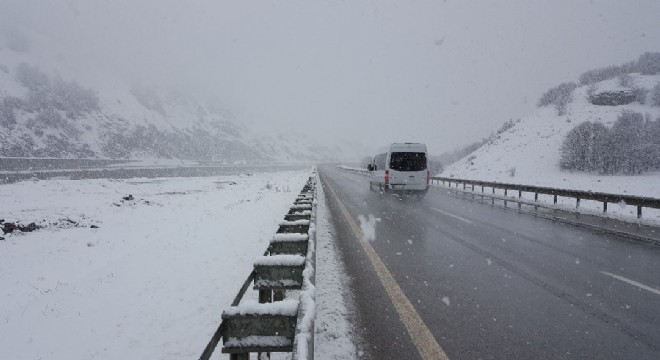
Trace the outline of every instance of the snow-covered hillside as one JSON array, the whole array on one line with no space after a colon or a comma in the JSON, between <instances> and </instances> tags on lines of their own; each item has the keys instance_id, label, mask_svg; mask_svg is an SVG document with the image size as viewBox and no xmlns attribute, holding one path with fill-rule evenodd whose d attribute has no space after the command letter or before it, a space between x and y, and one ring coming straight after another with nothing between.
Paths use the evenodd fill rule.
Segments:
<instances>
[{"instance_id":1,"label":"snow-covered hillside","mask_svg":"<svg viewBox=\"0 0 660 360\"><path fill-rule=\"evenodd\" d=\"M644 105L636 101L626 105L612 106L600 106L591 104L588 99L589 92L598 94L607 91L626 90L621 87L618 78L597 82L590 90L587 85L576 88L573 93L572 100L567 106L565 114L560 116L554 106L542 107L523 119L510 129L498 135L476 151L446 168L441 175L451 177L576 189L660 197L660 172L649 172L638 175L602 175L595 173L572 172L560 170L559 164L561 144L566 134L577 125L585 121L598 122L610 127L623 111L633 111L648 115L653 120L660 118L660 107L651 106L647 99ZM644 75L632 73L631 78L636 87L650 90L660 82L660 75Z\"/></svg>"},{"instance_id":2,"label":"snow-covered hillside","mask_svg":"<svg viewBox=\"0 0 660 360\"><path fill-rule=\"evenodd\" d=\"M223 161L228 163L241 162L312 162L336 160L352 160L357 157L351 146L325 147L307 139L304 129L282 129L278 134L264 133L239 124L229 111L208 105L192 96L174 91L167 91L139 84L128 84L93 66L76 67L44 50L16 51L0 46L0 157L48 157L71 158L89 157L112 158L167 158Z\"/></svg>"}]
</instances>

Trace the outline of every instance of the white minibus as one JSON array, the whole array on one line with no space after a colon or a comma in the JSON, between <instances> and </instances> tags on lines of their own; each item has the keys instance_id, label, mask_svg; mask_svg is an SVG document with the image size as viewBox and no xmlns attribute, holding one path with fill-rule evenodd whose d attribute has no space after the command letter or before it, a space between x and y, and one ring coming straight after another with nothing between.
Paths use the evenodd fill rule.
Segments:
<instances>
[{"instance_id":1,"label":"white minibus","mask_svg":"<svg viewBox=\"0 0 660 360\"><path fill-rule=\"evenodd\" d=\"M423 196L428 190L429 186L430 174L427 164L427 150L425 144L417 143L393 143L387 152L376 155L368 168L371 172L370 181L370 189L379 191L382 193L389 192L399 194L411 194Z\"/></svg>"}]
</instances>

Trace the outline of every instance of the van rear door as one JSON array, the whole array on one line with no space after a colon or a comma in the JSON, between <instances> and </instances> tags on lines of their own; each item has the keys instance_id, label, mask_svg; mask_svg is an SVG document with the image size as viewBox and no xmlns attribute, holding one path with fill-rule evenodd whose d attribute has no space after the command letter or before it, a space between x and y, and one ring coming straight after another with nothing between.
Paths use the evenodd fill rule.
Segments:
<instances>
[{"instance_id":1,"label":"van rear door","mask_svg":"<svg viewBox=\"0 0 660 360\"><path fill-rule=\"evenodd\" d=\"M390 171L390 184L395 185L404 185L403 188L418 189L422 189L426 188L427 182L426 178L427 174L427 158L425 152L391 152L389 167Z\"/></svg>"}]
</instances>

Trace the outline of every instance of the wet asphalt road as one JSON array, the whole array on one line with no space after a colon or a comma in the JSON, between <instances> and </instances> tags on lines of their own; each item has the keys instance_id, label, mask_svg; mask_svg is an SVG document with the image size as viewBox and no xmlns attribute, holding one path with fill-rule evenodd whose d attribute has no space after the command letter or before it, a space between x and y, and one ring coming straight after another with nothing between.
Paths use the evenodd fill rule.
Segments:
<instances>
[{"instance_id":1,"label":"wet asphalt road","mask_svg":"<svg viewBox=\"0 0 660 360\"><path fill-rule=\"evenodd\" d=\"M660 249L627 241L616 236L456 198L439 189L429 192L422 201L404 201L370 192L367 177L338 171L334 166L320 166L320 172L341 252L349 273L357 307L357 331L364 336L365 359L417 359L421 358L367 257L339 208L340 201L356 222L358 215L374 214L379 220L376 227L376 239L371 244L432 334L450 359L660 359Z\"/></svg>"}]
</instances>

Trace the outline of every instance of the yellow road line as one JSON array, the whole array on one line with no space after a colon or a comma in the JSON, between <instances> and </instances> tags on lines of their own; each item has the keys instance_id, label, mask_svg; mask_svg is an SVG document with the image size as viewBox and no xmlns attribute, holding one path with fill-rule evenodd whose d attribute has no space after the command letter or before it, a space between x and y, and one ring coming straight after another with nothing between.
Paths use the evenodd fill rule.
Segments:
<instances>
[{"instance_id":1,"label":"yellow road line","mask_svg":"<svg viewBox=\"0 0 660 360\"><path fill-rule=\"evenodd\" d=\"M371 245L366 241L362 241L362 234L359 227L328 182L325 182L336 201L342 213L347 220L350 227L356 238L359 241L370 260L380 280L397 311L408 332L422 359L427 360L448 360L447 356L400 287Z\"/></svg>"}]
</instances>

